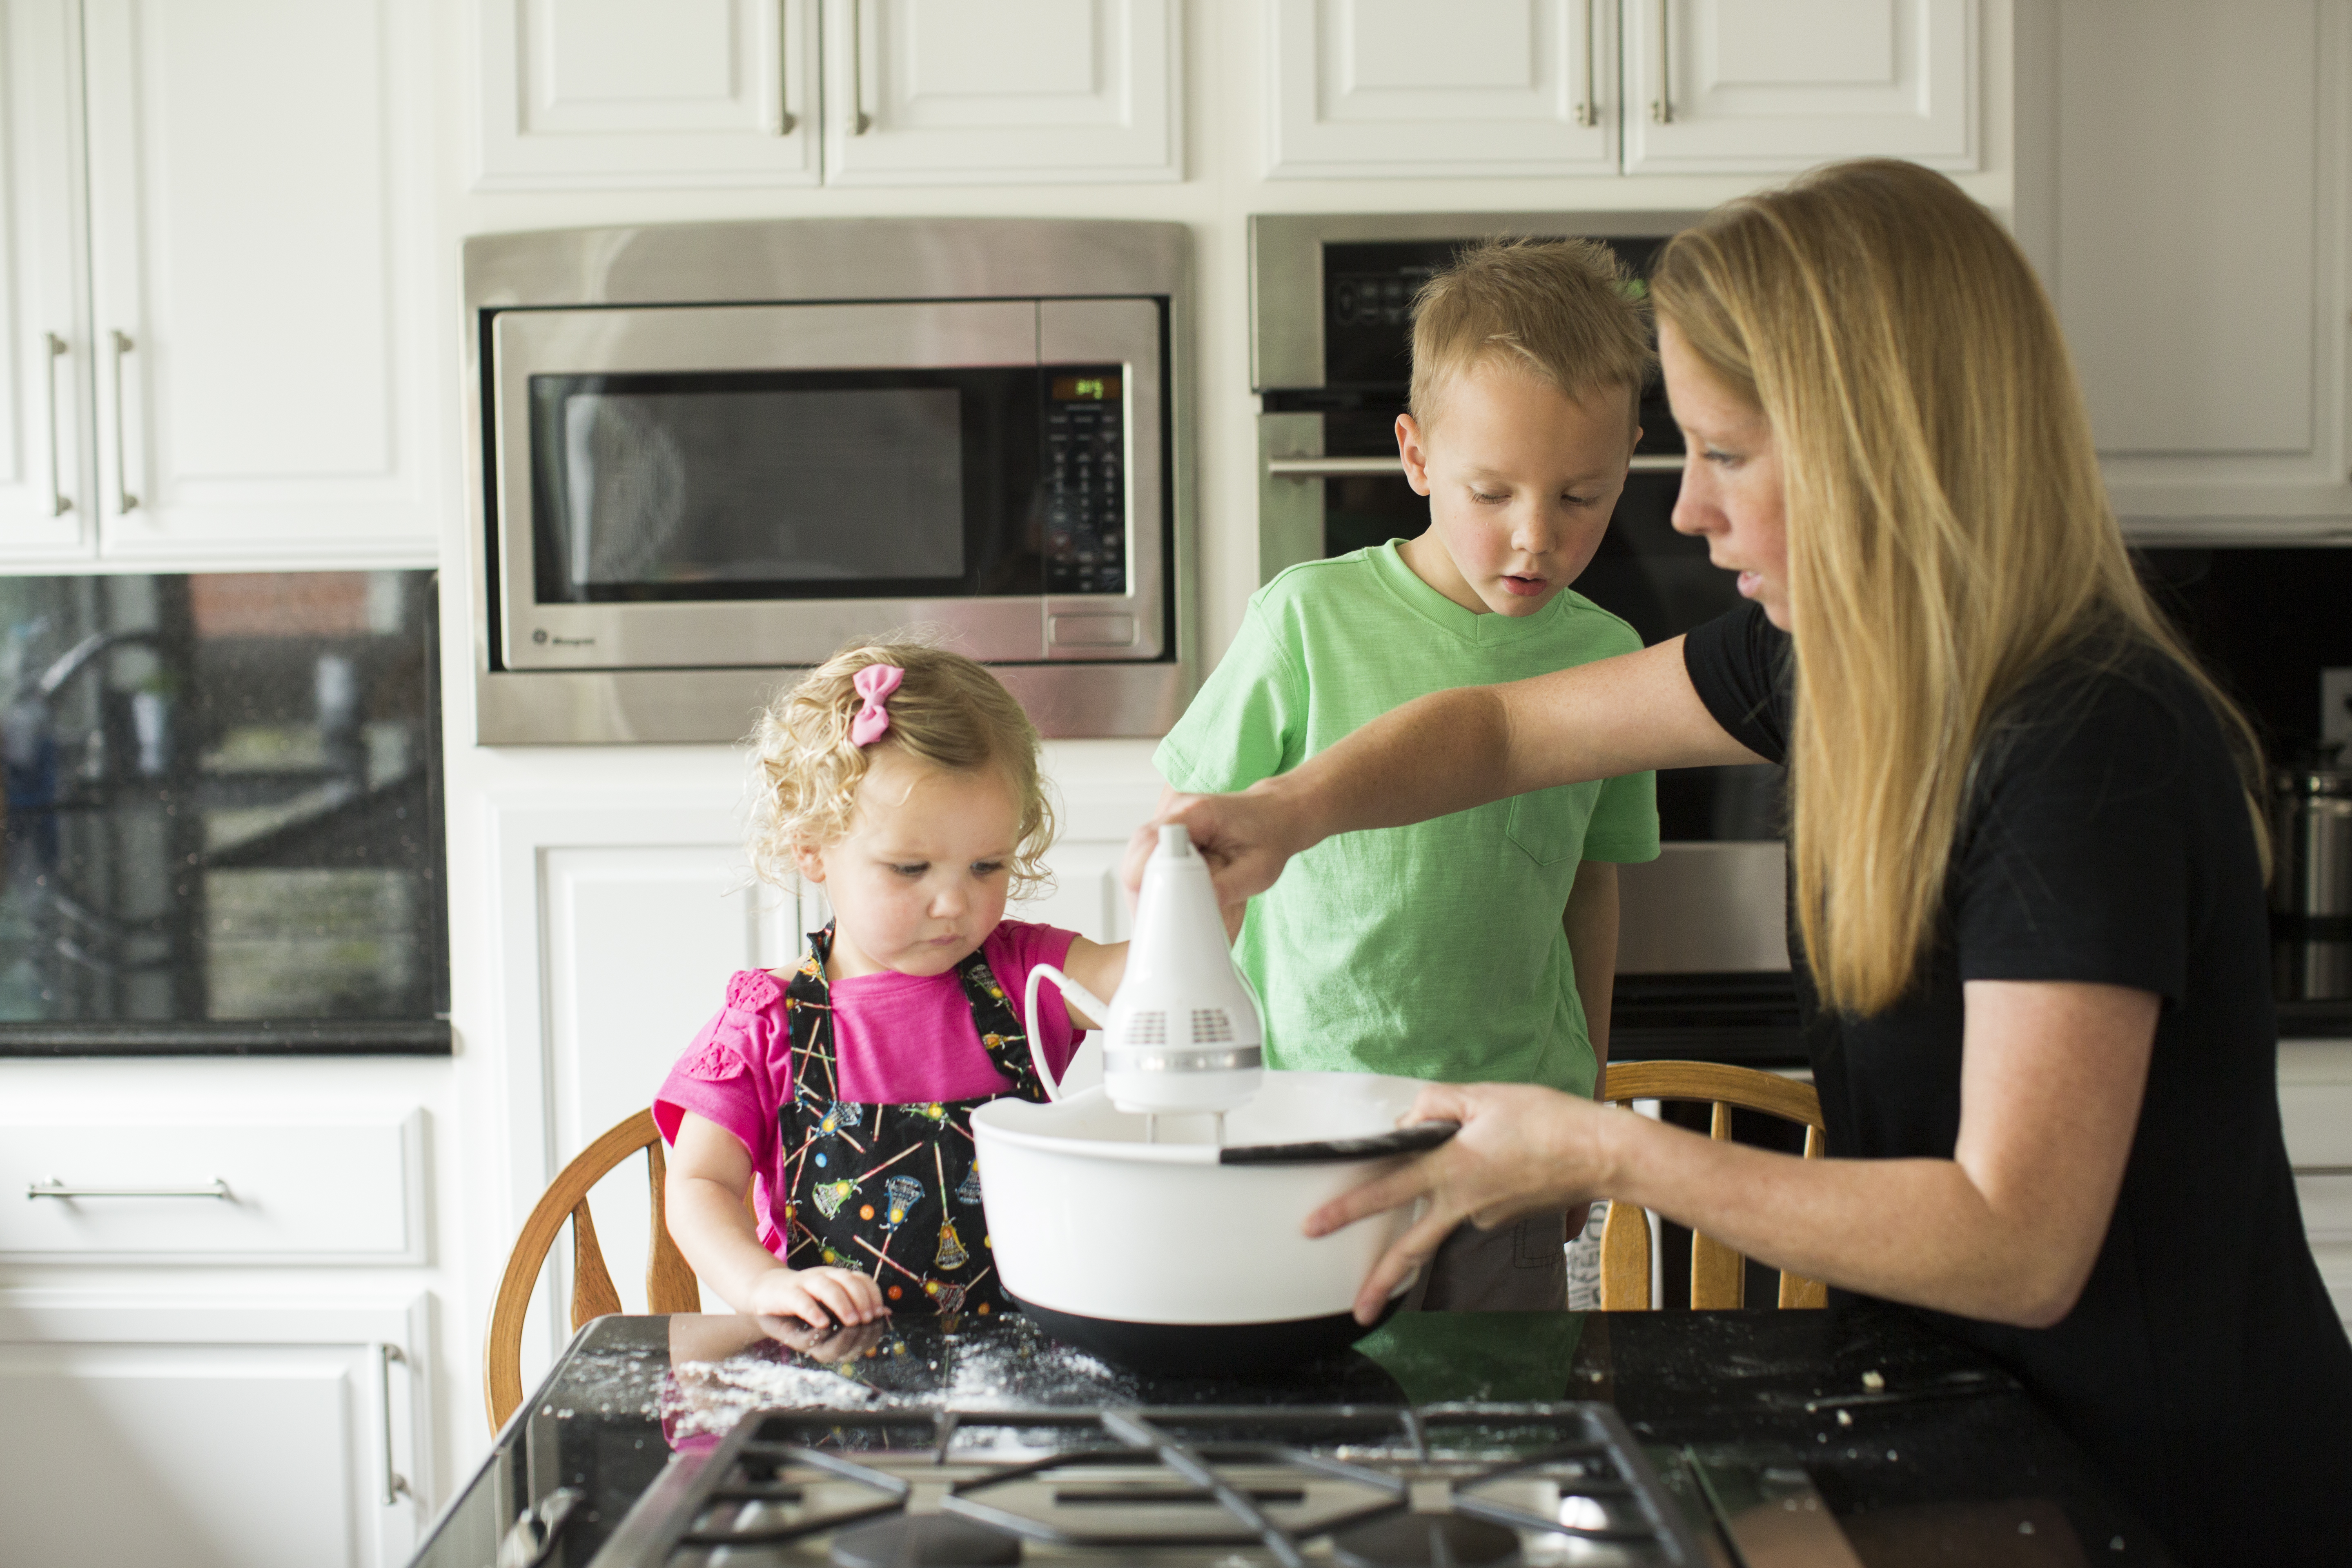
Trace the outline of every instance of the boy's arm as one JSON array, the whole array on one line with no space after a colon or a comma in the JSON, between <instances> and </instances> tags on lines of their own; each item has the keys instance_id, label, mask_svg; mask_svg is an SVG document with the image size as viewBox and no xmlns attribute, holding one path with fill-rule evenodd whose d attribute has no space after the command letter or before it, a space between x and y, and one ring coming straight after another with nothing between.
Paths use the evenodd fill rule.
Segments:
<instances>
[{"instance_id":1,"label":"boy's arm","mask_svg":"<svg viewBox=\"0 0 2352 1568\"><path fill-rule=\"evenodd\" d=\"M703 1116L685 1111L668 1158L664 1216L671 1235L695 1274L740 1313L796 1319L815 1328L868 1322L887 1313L877 1283L866 1275L835 1268L792 1270L759 1242L744 1201L751 1178L751 1157L739 1138Z\"/></svg>"},{"instance_id":2,"label":"boy's arm","mask_svg":"<svg viewBox=\"0 0 2352 1568\"><path fill-rule=\"evenodd\" d=\"M1605 1089L1619 921L1619 868L1614 863L1587 859L1580 863L1562 920L1595 1063L1592 1093L1597 1100ZM1583 1204L1567 1213L1567 1237L1572 1241L1583 1232L1591 1206Z\"/></svg>"}]
</instances>

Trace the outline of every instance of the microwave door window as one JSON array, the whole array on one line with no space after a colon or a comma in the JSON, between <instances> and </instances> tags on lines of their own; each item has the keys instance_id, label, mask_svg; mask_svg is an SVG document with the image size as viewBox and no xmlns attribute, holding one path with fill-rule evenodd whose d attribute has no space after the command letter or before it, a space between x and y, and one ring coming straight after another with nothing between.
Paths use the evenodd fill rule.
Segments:
<instances>
[{"instance_id":1,"label":"microwave door window","mask_svg":"<svg viewBox=\"0 0 2352 1568\"><path fill-rule=\"evenodd\" d=\"M929 384L814 384L816 375L533 377L537 585L541 603L956 595L992 591L1004 555L1022 542L1021 518L1034 506L1034 475L1007 476L1003 445L992 429L1006 400L933 374Z\"/></svg>"}]
</instances>

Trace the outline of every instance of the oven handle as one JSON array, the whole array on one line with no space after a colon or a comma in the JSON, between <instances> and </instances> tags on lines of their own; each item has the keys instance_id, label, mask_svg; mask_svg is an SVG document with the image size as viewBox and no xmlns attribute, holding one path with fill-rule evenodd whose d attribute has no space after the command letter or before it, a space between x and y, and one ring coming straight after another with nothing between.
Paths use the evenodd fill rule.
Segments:
<instances>
[{"instance_id":1,"label":"oven handle","mask_svg":"<svg viewBox=\"0 0 2352 1568\"><path fill-rule=\"evenodd\" d=\"M1402 473L1401 460L1393 457L1293 457L1267 458L1266 470L1269 476L1282 479L1308 479ZM1685 462L1682 455L1644 455L1633 456L1629 466L1636 472L1680 471Z\"/></svg>"}]
</instances>

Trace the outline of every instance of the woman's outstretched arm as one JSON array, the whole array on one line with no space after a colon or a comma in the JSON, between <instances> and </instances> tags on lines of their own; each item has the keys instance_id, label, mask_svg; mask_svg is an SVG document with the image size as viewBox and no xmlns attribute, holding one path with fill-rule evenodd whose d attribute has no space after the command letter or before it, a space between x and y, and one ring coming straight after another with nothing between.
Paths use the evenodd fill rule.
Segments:
<instances>
[{"instance_id":1,"label":"woman's outstretched arm","mask_svg":"<svg viewBox=\"0 0 2352 1568\"><path fill-rule=\"evenodd\" d=\"M1370 1322L1389 1292L1464 1217L1483 1225L1603 1196L1654 1210L1764 1262L1847 1289L1978 1319L2040 1328L2060 1321L2078 1298L2104 1242L2137 1122L2159 1004L2154 994L2097 984L1979 981L1967 983L1960 1126L1951 1159L1811 1161L1726 1142L1541 1089L1502 1085L1438 1086L1423 1092L1410 1115L1462 1121L1454 1141L1319 1209L1307 1224L1315 1235L1424 1195L1430 1208L1382 1258L1358 1296L1357 1316Z\"/></svg>"},{"instance_id":2,"label":"woman's outstretched arm","mask_svg":"<svg viewBox=\"0 0 2352 1568\"><path fill-rule=\"evenodd\" d=\"M1212 862L1221 901L1234 901L1270 888L1289 857L1336 833L1411 824L1536 789L1659 768L1760 761L1713 720L1689 679L1679 637L1650 648L1513 683L1439 692L1401 706L1294 769L1231 796L1176 796L1160 818L1139 831L1127 860L1127 885L1137 888L1160 822L1181 823Z\"/></svg>"}]
</instances>

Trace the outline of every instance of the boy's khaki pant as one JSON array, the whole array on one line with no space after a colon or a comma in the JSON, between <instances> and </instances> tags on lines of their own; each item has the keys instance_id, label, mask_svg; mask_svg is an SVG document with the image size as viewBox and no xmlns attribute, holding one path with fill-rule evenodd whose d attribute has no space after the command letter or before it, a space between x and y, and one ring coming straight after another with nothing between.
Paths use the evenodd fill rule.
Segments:
<instances>
[{"instance_id":1,"label":"boy's khaki pant","mask_svg":"<svg viewBox=\"0 0 2352 1568\"><path fill-rule=\"evenodd\" d=\"M1565 1310L1567 1302L1566 1232L1564 1214L1532 1215L1487 1232L1465 1222L1442 1243L1403 1300L1402 1310L1528 1311Z\"/></svg>"}]
</instances>

